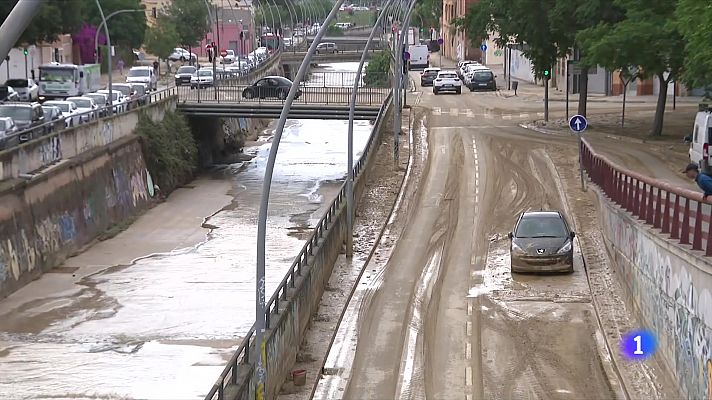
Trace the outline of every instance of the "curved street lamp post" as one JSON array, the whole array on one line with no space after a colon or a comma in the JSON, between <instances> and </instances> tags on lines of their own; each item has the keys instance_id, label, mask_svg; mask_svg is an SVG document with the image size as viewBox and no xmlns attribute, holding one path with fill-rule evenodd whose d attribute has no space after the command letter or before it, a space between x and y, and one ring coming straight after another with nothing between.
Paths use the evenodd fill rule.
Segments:
<instances>
[{"instance_id":1,"label":"curved street lamp post","mask_svg":"<svg viewBox=\"0 0 712 400\"><path fill-rule=\"evenodd\" d=\"M94 45L95 57L95 63L98 63L99 54L98 47L98 37L101 30L104 25L106 25L107 21L112 17L119 14L133 12L145 12L141 9L122 9L124 10L119 10L111 13L104 18L96 29ZM108 51L111 51L110 47Z\"/></svg>"},{"instance_id":2,"label":"curved street lamp post","mask_svg":"<svg viewBox=\"0 0 712 400\"><path fill-rule=\"evenodd\" d=\"M265 263L266 251L265 247L266 241L267 216L272 179L276 157L286 120L301 81L304 77L314 55L318 44L326 31L329 23L333 20L344 0L337 0L326 19L325 23L319 30L314 40L311 44L305 58L302 62L284 104L276 127L265 170L258 220L257 251L256 296L255 350L256 370L256 392L258 400L270 397L265 393L266 371L263 365L263 358L262 349L266 347L264 343L265 317Z\"/></svg>"}]
</instances>

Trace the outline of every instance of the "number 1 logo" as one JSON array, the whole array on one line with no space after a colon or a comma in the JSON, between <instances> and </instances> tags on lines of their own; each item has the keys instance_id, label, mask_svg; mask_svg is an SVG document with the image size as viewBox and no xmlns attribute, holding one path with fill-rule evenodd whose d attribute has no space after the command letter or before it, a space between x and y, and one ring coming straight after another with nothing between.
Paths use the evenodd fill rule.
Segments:
<instances>
[{"instance_id":1,"label":"number 1 logo","mask_svg":"<svg viewBox=\"0 0 712 400\"><path fill-rule=\"evenodd\" d=\"M621 343L621 352L629 359L635 361L640 361L651 357L657 349L657 340L655 335L652 331L641 329L623 335Z\"/></svg>"}]
</instances>

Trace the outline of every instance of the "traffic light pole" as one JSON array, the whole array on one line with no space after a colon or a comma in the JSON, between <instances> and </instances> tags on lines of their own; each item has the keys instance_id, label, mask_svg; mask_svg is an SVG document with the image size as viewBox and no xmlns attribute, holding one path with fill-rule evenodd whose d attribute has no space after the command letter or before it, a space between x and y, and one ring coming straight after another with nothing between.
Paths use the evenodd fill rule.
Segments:
<instances>
[{"instance_id":1,"label":"traffic light pole","mask_svg":"<svg viewBox=\"0 0 712 400\"><path fill-rule=\"evenodd\" d=\"M547 74L545 77L545 82L544 103L544 116L545 122L549 122L549 77Z\"/></svg>"}]
</instances>

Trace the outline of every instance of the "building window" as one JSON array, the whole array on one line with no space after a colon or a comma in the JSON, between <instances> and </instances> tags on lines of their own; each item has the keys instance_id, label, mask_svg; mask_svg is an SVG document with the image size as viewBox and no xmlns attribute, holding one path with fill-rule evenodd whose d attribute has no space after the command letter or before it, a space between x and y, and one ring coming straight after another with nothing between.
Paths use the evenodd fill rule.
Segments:
<instances>
[{"instance_id":1,"label":"building window","mask_svg":"<svg viewBox=\"0 0 712 400\"><path fill-rule=\"evenodd\" d=\"M152 16L153 18L157 18L157 9L158 8L154 7L152 9Z\"/></svg>"}]
</instances>

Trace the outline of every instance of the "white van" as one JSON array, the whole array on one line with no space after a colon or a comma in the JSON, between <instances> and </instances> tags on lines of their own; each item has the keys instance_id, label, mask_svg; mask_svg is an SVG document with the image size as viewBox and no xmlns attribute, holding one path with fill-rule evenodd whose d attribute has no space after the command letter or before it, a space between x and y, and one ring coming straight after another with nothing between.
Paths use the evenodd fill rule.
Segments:
<instances>
[{"instance_id":1,"label":"white van","mask_svg":"<svg viewBox=\"0 0 712 400\"><path fill-rule=\"evenodd\" d=\"M127 83L144 83L149 90L157 90L157 77L153 68L149 66L138 66L136 67L132 67L129 71L126 80Z\"/></svg>"},{"instance_id":2,"label":"white van","mask_svg":"<svg viewBox=\"0 0 712 400\"><path fill-rule=\"evenodd\" d=\"M696 115L695 121L690 144L689 152L690 162L698 164L701 172L712 173L709 159L710 151L709 147L712 142L712 109L704 105Z\"/></svg>"},{"instance_id":3,"label":"white van","mask_svg":"<svg viewBox=\"0 0 712 400\"><path fill-rule=\"evenodd\" d=\"M408 50L410 54L409 67L410 70L417 69L424 69L429 67L429 60L430 56L429 51L427 45L410 45Z\"/></svg>"}]
</instances>

